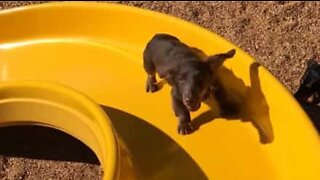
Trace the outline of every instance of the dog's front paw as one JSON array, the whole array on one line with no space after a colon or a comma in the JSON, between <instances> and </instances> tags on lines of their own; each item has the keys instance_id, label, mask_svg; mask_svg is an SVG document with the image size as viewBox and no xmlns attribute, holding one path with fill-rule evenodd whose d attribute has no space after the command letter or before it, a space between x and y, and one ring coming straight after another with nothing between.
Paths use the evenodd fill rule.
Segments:
<instances>
[{"instance_id":1,"label":"dog's front paw","mask_svg":"<svg viewBox=\"0 0 320 180\"><path fill-rule=\"evenodd\" d=\"M152 93L157 91L158 89L158 88L157 84L153 83L147 83L146 86L146 92L151 92Z\"/></svg>"},{"instance_id":2,"label":"dog's front paw","mask_svg":"<svg viewBox=\"0 0 320 180\"><path fill-rule=\"evenodd\" d=\"M157 81L155 77L156 76L148 76L146 83L146 92L151 92L151 93L155 92L159 89L157 85Z\"/></svg>"},{"instance_id":3,"label":"dog's front paw","mask_svg":"<svg viewBox=\"0 0 320 180\"><path fill-rule=\"evenodd\" d=\"M185 123L179 123L178 128L178 133L181 135L187 135L192 133L194 129L191 123L192 122L189 122Z\"/></svg>"}]
</instances>

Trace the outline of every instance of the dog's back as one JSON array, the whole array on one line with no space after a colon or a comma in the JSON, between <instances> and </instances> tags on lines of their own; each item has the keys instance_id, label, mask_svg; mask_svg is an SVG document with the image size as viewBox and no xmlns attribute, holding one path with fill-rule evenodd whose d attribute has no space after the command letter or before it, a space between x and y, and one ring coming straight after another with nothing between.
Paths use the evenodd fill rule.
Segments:
<instances>
[{"instance_id":1,"label":"dog's back","mask_svg":"<svg viewBox=\"0 0 320 180\"><path fill-rule=\"evenodd\" d=\"M164 75L164 71L172 68L176 68L177 65L183 61L194 60L198 60L199 57L196 54L190 47L183 43L177 38L173 36L166 34L156 34L148 43L146 47L144 52L144 56L145 56L152 61L156 68L160 76Z\"/></svg>"}]
</instances>

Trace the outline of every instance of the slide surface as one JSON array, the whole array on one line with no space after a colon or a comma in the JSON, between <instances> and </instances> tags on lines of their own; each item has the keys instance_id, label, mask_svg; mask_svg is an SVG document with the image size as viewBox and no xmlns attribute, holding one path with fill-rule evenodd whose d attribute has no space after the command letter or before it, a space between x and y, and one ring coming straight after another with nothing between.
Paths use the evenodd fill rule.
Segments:
<instances>
[{"instance_id":1,"label":"slide surface","mask_svg":"<svg viewBox=\"0 0 320 180\"><path fill-rule=\"evenodd\" d=\"M320 179L320 149L319 138L309 119L289 92L268 71L242 50L216 34L195 25L173 17L150 11L114 4L83 2L67 2L63 3L53 3L13 9L0 12L0 81L32 80L63 84L86 95L101 107L108 116L116 134L117 143L126 150L120 153L130 159L130 164L119 170L120 176L135 179L249 179L256 180ZM189 136L182 136L177 133L177 120L172 110L169 86L164 83L161 90L153 94L145 92L146 75L142 65L142 53L146 44L155 33L168 33L174 35L187 44L200 49L207 55L224 52L233 48L237 49L236 56L225 62L219 73L229 93L241 106L241 113L234 117L219 117L219 111L214 102L202 105L199 111L192 113L192 120L197 130ZM40 124L60 129L78 138L94 150L100 156L104 156L93 143L81 138L86 136L87 131L81 129L82 126L72 126L67 121L68 129L52 120L35 119L21 122L17 119L11 123ZM106 173L105 179L115 177L114 173ZM131 165L135 174L124 170ZM98 157L103 162L107 157ZM44 94L40 99L46 99ZM104 136L100 133L95 136ZM77 132L84 135L80 137ZM0 120L0 124L6 125Z\"/></svg>"}]
</instances>

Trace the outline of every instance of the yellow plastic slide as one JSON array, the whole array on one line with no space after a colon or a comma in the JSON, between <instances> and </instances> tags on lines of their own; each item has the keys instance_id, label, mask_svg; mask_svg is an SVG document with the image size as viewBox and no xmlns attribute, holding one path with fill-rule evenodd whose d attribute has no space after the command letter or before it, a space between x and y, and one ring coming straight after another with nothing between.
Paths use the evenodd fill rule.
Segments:
<instances>
[{"instance_id":1,"label":"yellow plastic slide","mask_svg":"<svg viewBox=\"0 0 320 180\"><path fill-rule=\"evenodd\" d=\"M79 139L93 150L98 157L104 170L104 179L159 179L164 180L174 179L261 180L320 180L320 152L319 138L309 119L288 91L265 69L239 48L217 35L197 26L173 17L154 12L121 5L85 2L47 3L46 4L0 11L0 125L5 126L21 124L47 126L61 130ZM187 137L177 134L177 120L171 108L170 87L164 83L161 90L152 94L145 92L146 75L142 66L142 53L147 43L155 33L170 33L189 45L201 49L206 55L225 52L233 48L237 50L235 57L226 61L218 73L229 93L241 107L241 112L238 116L226 118L219 117L219 111L214 102L203 104L199 111L192 113L192 122L197 130Z\"/></svg>"}]
</instances>

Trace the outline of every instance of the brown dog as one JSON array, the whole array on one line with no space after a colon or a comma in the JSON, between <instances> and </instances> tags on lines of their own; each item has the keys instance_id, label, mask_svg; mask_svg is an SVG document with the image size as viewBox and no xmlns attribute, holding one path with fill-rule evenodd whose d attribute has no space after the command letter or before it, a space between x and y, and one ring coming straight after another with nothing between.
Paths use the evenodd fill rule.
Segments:
<instances>
[{"instance_id":1,"label":"brown dog","mask_svg":"<svg viewBox=\"0 0 320 180\"><path fill-rule=\"evenodd\" d=\"M179 120L178 129L178 133L184 135L191 133L193 129L191 125L190 112L188 111L195 111L199 109L202 101L209 97L213 89L217 98L220 99L220 107L224 108L225 103L224 102L225 94L217 78L214 73L223 63L226 59L231 58L236 54L234 48L226 53L209 56L207 60L203 61L192 48L183 43L175 37L167 34L156 34L148 43L144 51L143 61L145 70L147 74L146 91L149 92L154 92L158 90L156 77L156 73L158 73L160 78L164 78L172 88L171 92L173 109Z\"/></svg>"}]
</instances>

